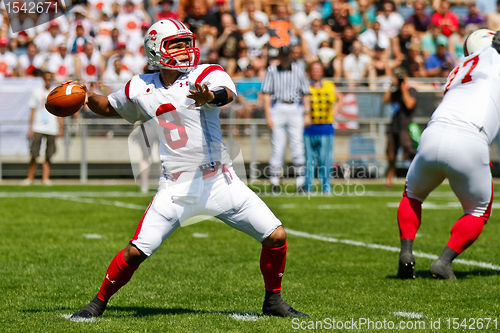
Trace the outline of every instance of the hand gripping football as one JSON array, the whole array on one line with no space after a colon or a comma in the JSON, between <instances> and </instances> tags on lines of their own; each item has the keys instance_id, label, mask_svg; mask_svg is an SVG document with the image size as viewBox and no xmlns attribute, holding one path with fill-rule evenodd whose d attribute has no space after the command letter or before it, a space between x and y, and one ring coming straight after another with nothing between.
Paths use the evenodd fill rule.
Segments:
<instances>
[{"instance_id":1,"label":"hand gripping football","mask_svg":"<svg viewBox=\"0 0 500 333\"><path fill-rule=\"evenodd\" d=\"M81 109L85 103L86 96L86 92L78 82L68 82L58 86L55 88L48 94L45 107L50 113L60 117L66 117L75 113Z\"/></svg>"}]
</instances>

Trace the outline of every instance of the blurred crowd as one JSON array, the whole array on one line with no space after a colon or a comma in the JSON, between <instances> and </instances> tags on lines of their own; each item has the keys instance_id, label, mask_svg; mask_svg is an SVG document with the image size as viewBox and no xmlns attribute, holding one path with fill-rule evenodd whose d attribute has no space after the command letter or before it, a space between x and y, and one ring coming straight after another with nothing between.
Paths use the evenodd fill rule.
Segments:
<instances>
[{"instance_id":1,"label":"blurred crowd","mask_svg":"<svg viewBox=\"0 0 500 333\"><path fill-rule=\"evenodd\" d=\"M410 77L444 77L463 55L463 45L466 35L477 28L486 27L495 31L500 29L500 14L496 0L467 0L463 1L431 0L395 1L355 0L168 0L78 0L65 15L56 16L54 11L48 11L46 23L32 27L37 18L21 12L14 19L23 30L15 33L10 29L6 10L2 7L0 35L0 77L33 75L37 68L54 73L57 81L76 79L86 82L103 83L108 92L122 85L134 74L145 72L147 65L143 47L143 36L152 22L165 18L177 18L186 23L197 36L196 42L201 51L201 63L220 63L235 80L262 80L267 67L281 46L289 45L292 49L291 58L305 65L319 60L323 64L326 76L352 83L369 83L390 77L394 68L403 67Z\"/></svg>"}]
</instances>

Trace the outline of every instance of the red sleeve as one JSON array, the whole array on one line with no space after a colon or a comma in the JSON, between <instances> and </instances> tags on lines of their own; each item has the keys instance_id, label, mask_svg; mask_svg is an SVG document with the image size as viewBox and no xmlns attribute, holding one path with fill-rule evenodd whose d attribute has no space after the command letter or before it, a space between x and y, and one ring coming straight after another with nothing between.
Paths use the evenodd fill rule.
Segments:
<instances>
[{"instance_id":1,"label":"red sleeve","mask_svg":"<svg viewBox=\"0 0 500 333\"><path fill-rule=\"evenodd\" d=\"M211 73L215 71L226 71L219 65L211 65L207 67L206 67L202 72L197 78L195 82L197 84L201 84L202 81Z\"/></svg>"}]
</instances>

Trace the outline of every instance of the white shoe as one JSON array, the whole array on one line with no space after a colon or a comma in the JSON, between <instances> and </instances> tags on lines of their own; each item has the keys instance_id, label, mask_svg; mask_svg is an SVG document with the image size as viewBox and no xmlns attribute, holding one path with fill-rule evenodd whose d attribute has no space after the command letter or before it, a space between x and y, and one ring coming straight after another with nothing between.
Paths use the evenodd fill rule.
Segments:
<instances>
[{"instance_id":1,"label":"white shoe","mask_svg":"<svg viewBox=\"0 0 500 333\"><path fill-rule=\"evenodd\" d=\"M23 180L22 180L20 184L20 185L27 186L32 184L33 182L34 181L28 178L27 178Z\"/></svg>"},{"instance_id":2,"label":"white shoe","mask_svg":"<svg viewBox=\"0 0 500 333\"><path fill-rule=\"evenodd\" d=\"M52 185L52 182L51 181L47 179L48 180L44 180L42 181L43 185L50 186Z\"/></svg>"}]
</instances>

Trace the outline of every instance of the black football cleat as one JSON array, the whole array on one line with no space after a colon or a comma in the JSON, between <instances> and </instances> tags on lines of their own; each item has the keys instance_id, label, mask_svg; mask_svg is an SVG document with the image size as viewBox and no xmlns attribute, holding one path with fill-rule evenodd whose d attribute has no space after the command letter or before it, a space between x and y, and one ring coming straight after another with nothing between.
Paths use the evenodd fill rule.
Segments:
<instances>
[{"instance_id":1,"label":"black football cleat","mask_svg":"<svg viewBox=\"0 0 500 333\"><path fill-rule=\"evenodd\" d=\"M268 316L289 317L308 317L310 316L302 312L296 310L283 300L280 293L272 293L266 292L266 295L263 306L263 314Z\"/></svg>"},{"instance_id":2,"label":"black football cleat","mask_svg":"<svg viewBox=\"0 0 500 333\"><path fill-rule=\"evenodd\" d=\"M399 259L398 274L397 273L398 278L403 279L415 279L415 259L412 253L403 252L405 253L400 253Z\"/></svg>"},{"instance_id":3,"label":"black football cleat","mask_svg":"<svg viewBox=\"0 0 500 333\"><path fill-rule=\"evenodd\" d=\"M431 264L430 268L430 272L433 278L438 279L442 279L455 280L457 279L452 268L451 263L446 263L439 259L437 259Z\"/></svg>"},{"instance_id":4,"label":"black football cleat","mask_svg":"<svg viewBox=\"0 0 500 333\"><path fill-rule=\"evenodd\" d=\"M77 312L73 314L70 318L70 320L77 321L83 319L90 319L96 317L101 316L106 308L107 302L100 300L96 295L93 300L87 304L84 308Z\"/></svg>"}]
</instances>

